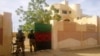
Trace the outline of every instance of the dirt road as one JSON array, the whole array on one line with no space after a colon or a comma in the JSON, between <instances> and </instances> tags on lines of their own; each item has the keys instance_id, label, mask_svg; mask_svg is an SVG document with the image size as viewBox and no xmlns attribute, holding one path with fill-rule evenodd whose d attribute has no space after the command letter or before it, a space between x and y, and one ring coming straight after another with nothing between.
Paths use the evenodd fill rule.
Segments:
<instances>
[{"instance_id":1,"label":"dirt road","mask_svg":"<svg viewBox=\"0 0 100 56\"><path fill-rule=\"evenodd\" d=\"M90 48L92 49L88 49L78 50L72 50L74 51L68 50L60 50L56 51L50 50L42 50L35 53L33 52L34 53L26 52L26 56L100 56L100 48Z\"/></svg>"},{"instance_id":2,"label":"dirt road","mask_svg":"<svg viewBox=\"0 0 100 56\"><path fill-rule=\"evenodd\" d=\"M72 51L70 50L71 51L67 50L60 50L56 51L52 50L42 50L35 53L34 52L32 53L29 52L29 42L28 44L29 40L27 38L25 42L26 50L25 56L100 56L100 47L98 48L92 48L88 49L76 50Z\"/></svg>"}]
</instances>

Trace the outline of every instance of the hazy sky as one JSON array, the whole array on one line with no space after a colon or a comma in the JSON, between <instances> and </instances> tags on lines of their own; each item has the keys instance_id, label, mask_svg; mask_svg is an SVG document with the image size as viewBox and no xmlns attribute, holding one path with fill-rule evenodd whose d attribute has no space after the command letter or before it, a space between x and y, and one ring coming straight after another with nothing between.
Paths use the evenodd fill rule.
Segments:
<instances>
[{"instance_id":1,"label":"hazy sky","mask_svg":"<svg viewBox=\"0 0 100 56\"><path fill-rule=\"evenodd\" d=\"M0 0L0 12L5 12L3 11L10 12L12 13L13 29L13 31L17 31L18 27L19 24L21 24L23 24L18 22L18 19L20 19L16 14L15 10L21 6L24 6L22 7L27 8L27 5L30 0ZM66 0L70 3L68 4L77 4L77 3L81 5L81 9L82 9L84 14L92 15L96 15L100 16L100 0ZM47 3L51 4L58 3L64 0L46 0L47 2Z\"/></svg>"}]
</instances>

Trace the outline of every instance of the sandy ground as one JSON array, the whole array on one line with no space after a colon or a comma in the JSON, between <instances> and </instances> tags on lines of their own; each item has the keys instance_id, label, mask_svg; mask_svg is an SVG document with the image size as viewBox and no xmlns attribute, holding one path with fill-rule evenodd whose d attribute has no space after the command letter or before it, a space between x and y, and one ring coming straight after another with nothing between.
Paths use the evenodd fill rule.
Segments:
<instances>
[{"instance_id":1,"label":"sandy ground","mask_svg":"<svg viewBox=\"0 0 100 56\"><path fill-rule=\"evenodd\" d=\"M33 52L34 53L26 52L26 56L100 56L100 48L90 48L92 49L87 49L79 50L75 50L71 51L70 49L70 51L66 50L57 50L59 51L55 50L57 51L51 50L42 50L35 53Z\"/></svg>"},{"instance_id":2,"label":"sandy ground","mask_svg":"<svg viewBox=\"0 0 100 56\"><path fill-rule=\"evenodd\" d=\"M25 41L25 52L26 50L25 56L100 56L100 47L96 48L85 49L77 50L65 50L67 49L59 50L44 50L38 51L34 53L35 52L30 53L29 50L29 40L27 38ZM13 43L15 40L14 38Z\"/></svg>"}]
</instances>

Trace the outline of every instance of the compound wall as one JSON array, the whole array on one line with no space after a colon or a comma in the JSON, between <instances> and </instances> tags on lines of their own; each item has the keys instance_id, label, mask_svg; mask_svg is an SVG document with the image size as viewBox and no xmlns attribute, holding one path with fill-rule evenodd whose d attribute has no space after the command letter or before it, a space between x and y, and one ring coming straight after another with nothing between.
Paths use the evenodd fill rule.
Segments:
<instances>
[{"instance_id":1,"label":"compound wall","mask_svg":"<svg viewBox=\"0 0 100 56\"><path fill-rule=\"evenodd\" d=\"M99 24L98 19L100 21L99 18L95 17L90 18L86 19L86 23L83 24L81 20L81 24L79 24L76 22L61 21L58 22L54 21L55 22L51 24L53 24L52 31L52 49L66 48L71 49L77 49L81 48L79 49L84 48L96 47L100 45L100 38L99 34L100 36L99 32L100 34L99 26L100 28L100 23Z\"/></svg>"},{"instance_id":2,"label":"compound wall","mask_svg":"<svg viewBox=\"0 0 100 56\"><path fill-rule=\"evenodd\" d=\"M0 15L0 56L11 56L11 49L12 35L12 25L11 18L11 14L7 12L4 12L4 13Z\"/></svg>"}]
</instances>

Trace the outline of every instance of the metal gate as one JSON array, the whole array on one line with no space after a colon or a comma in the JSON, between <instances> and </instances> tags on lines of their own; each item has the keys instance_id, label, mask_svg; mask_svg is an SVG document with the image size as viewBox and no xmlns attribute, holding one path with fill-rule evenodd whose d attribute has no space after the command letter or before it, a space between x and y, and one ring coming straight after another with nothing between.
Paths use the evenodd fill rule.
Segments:
<instances>
[{"instance_id":1,"label":"metal gate","mask_svg":"<svg viewBox=\"0 0 100 56\"><path fill-rule=\"evenodd\" d=\"M51 48L51 25L49 24L36 23L35 24L35 31L36 43L37 50L52 49Z\"/></svg>"}]
</instances>

